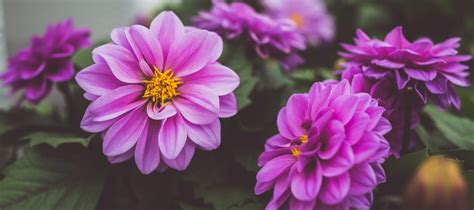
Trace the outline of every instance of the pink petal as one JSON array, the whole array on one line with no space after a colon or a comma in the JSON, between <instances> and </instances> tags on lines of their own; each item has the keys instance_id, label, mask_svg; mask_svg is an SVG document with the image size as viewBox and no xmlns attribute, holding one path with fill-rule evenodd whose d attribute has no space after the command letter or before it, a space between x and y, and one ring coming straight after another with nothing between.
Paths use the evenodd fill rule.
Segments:
<instances>
[{"instance_id":1,"label":"pink petal","mask_svg":"<svg viewBox=\"0 0 474 210\"><path fill-rule=\"evenodd\" d=\"M135 148L136 147L132 147L131 149L124 153L116 156L107 156L108 161L113 164L121 163L126 161L130 159L134 156Z\"/></svg>"},{"instance_id":2,"label":"pink petal","mask_svg":"<svg viewBox=\"0 0 474 210\"><path fill-rule=\"evenodd\" d=\"M293 210L307 210L314 209L316 202L314 199L309 201L303 201L293 198L291 198L289 202L290 209Z\"/></svg>"},{"instance_id":3,"label":"pink petal","mask_svg":"<svg viewBox=\"0 0 474 210\"><path fill-rule=\"evenodd\" d=\"M158 141L161 153L168 159L175 159L180 153L183 149L186 142L187 133L186 131L184 122L181 116L179 114L164 120L160 131L158 137Z\"/></svg>"},{"instance_id":4,"label":"pink petal","mask_svg":"<svg viewBox=\"0 0 474 210\"><path fill-rule=\"evenodd\" d=\"M126 152L135 145L139 138L146 134L145 131L149 125L148 118L146 114L144 109L139 108L131 112L120 119L111 126L107 131L104 137L103 146L103 153L108 156L115 156Z\"/></svg>"},{"instance_id":5,"label":"pink petal","mask_svg":"<svg viewBox=\"0 0 474 210\"><path fill-rule=\"evenodd\" d=\"M213 91L208 88L204 86L198 85L182 85L178 90L181 94L173 100L173 104L184 118L192 123L201 125L208 124L214 122L217 118L219 111L219 99L217 95L215 95Z\"/></svg>"},{"instance_id":6,"label":"pink petal","mask_svg":"<svg viewBox=\"0 0 474 210\"><path fill-rule=\"evenodd\" d=\"M186 122L186 131L187 129L189 139L202 148L202 149L207 150L213 150L219 147L221 142L221 127L220 122L217 118L213 123L206 125L196 125L189 122Z\"/></svg>"},{"instance_id":7,"label":"pink petal","mask_svg":"<svg viewBox=\"0 0 474 210\"><path fill-rule=\"evenodd\" d=\"M347 195L349 191L350 187L350 183L351 181L348 173L344 173L339 176L335 177L327 178L326 177L321 188L319 196L318 196L320 201L328 205L333 205L338 203L342 201Z\"/></svg>"},{"instance_id":8,"label":"pink petal","mask_svg":"<svg viewBox=\"0 0 474 210\"><path fill-rule=\"evenodd\" d=\"M134 55L129 51L125 48L117 45L111 44L106 44L94 49L93 54L101 57L108 65L115 77L121 81L127 83L140 83L144 80L144 76L140 68L138 62Z\"/></svg>"},{"instance_id":9,"label":"pink petal","mask_svg":"<svg viewBox=\"0 0 474 210\"><path fill-rule=\"evenodd\" d=\"M437 75L436 71L434 70L425 70L417 69L405 68L405 72L412 78L423 81L430 81L434 79Z\"/></svg>"},{"instance_id":10,"label":"pink petal","mask_svg":"<svg viewBox=\"0 0 474 210\"><path fill-rule=\"evenodd\" d=\"M160 150L158 144L158 135L160 128L160 122L156 121L151 121L149 126L147 130L145 130L141 137L138 141L136 145L135 154L135 160L136 164L140 171L144 174L149 174L155 170L158 166L160 162Z\"/></svg>"},{"instance_id":11,"label":"pink petal","mask_svg":"<svg viewBox=\"0 0 474 210\"><path fill-rule=\"evenodd\" d=\"M218 96L222 96L230 93L236 89L239 85L240 81L238 76L235 72L228 68L218 63L207 65L202 69L193 74L187 76L183 78L185 84L191 84L202 85L209 88L215 92Z\"/></svg>"},{"instance_id":12,"label":"pink petal","mask_svg":"<svg viewBox=\"0 0 474 210\"><path fill-rule=\"evenodd\" d=\"M191 161L193 156L195 152L195 145L189 141L187 141L186 145L184 147L181 152L176 158L172 159L168 159L165 157L163 157L163 161L169 166L174 169L181 171L185 170Z\"/></svg>"},{"instance_id":13,"label":"pink petal","mask_svg":"<svg viewBox=\"0 0 474 210\"><path fill-rule=\"evenodd\" d=\"M355 157L354 159L355 154L352 150L348 143L344 142L340 146L339 150L336 155L335 155L330 159L321 161L322 171L323 175L326 177L333 177L345 173L353 166Z\"/></svg>"},{"instance_id":14,"label":"pink petal","mask_svg":"<svg viewBox=\"0 0 474 210\"><path fill-rule=\"evenodd\" d=\"M370 192L376 187L377 183L375 172L369 164L362 164L356 166L350 170L351 184L350 190L349 194L354 195L363 195Z\"/></svg>"},{"instance_id":15,"label":"pink petal","mask_svg":"<svg viewBox=\"0 0 474 210\"><path fill-rule=\"evenodd\" d=\"M164 58L160 43L159 43L158 39L150 30L143 26L139 25L130 26L130 30L125 34L130 42L133 51L138 60L144 60L150 65L157 67L162 70L164 63Z\"/></svg>"},{"instance_id":16,"label":"pink petal","mask_svg":"<svg viewBox=\"0 0 474 210\"><path fill-rule=\"evenodd\" d=\"M147 100L143 100L141 96L144 87L137 85L126 85L118 88L112 91L107 94L102 96L90 104L89 108L90 112L94 113L97 116L92 120L97 121L106 121L115 118L136 108L145 104Z\"/></svg>"},{"instance_id":17,"label":"pink petal","mask_svg":"<svg viewBox=\"0 0 474 210\"><path fill-rule=\"evenodd\" d=\"M237 102L236 97L234 93L231 93L223 96L219 96L219 110L218 117L221 118L226 118L234 116L236 113L237 115Z\"/></svg>"},{"instance_id":18,"label":"pink petal","mask_svg":"<svg viewBox=\"0 0 474 210\"><path fill-rule=\"evenodd\" d=\"M258 172L257 177L256 177L258 181L265 182L271 181L290 168L291 165L296 162L296 159L290 154L286 155L284 155L276 158L270 161Z\"/></svg>"},{"instance_id":19,"label":"pink petal","mask_svg":"<svg viewBox=\"0 0 474 210\"><path fill-rule=\"evenodd\" d=\"M96 133L101 132L108 128L118 120L120 118L115 118L110 120L98 122L93 120L96 116L96 115L90 112L90 105L86 110L84 114L83 118L80 125L83 130L93 133Z\"/></svg>"},{"instance_id":20,"label":"pink petal","mask_svg":"<svg viewBox=\"0 0 474 210\"><path fill-rule=\"evenodd\" d=\"M321 185L323 179L319 162L316 162L316 168L302 173L295 174L292 178L291 187L292 193L298 200L305 201L311 201L315 199L320 190Z\"/></svg>"},{"instance_id":21,"label":"pink petal","mask_svg":"<svg viewBox=\"0 0 474 210\"><path fill-rule=\"evenodd\" d=\"M115 28L111 33L111 38L114 43L125 48L131 52L132 52L132 48L128 39L126 36L126 32L130 30L130 27L123 27L119 28Z\"/></svg>"},{"instance_id":22,"label":"pink petal","mask_svg":"<svg viewBox=\"0 0 474 210\"><path fill-rule=\"evenodd\" d=\"M365 132L363 136L361 138L356 144L351 147L354 152L355 163L359 163L363 162L368 159L377 152L380 146L380 141L381 137L374 133L370 132Z\"/></svg>"},{"instance_id":23,"label":"pink petal","mask_svg":"<svg viewBox=\"0 0 474 210\"><path fill-rule=\"evenodd\" d=\"M180 19L172 12L168 11L164 11L159 14L151 23L150 30L157 36L162 48L165 59L166 58L171 47L176 40L180 40L185 34L184 26Z\"/></svg>"},{"instance_id":24,"label":"pink petal","mask_svg":"<svg viewBox=\"0 0 474 210\"><path fill-rule=\"evenodd\" d=\"M51 83L44 79L39 80L33 81L26 87L25 94L26 98L31 101L35 103L42 99L43 98L48 94L51 89L52 85Z\"/></svg>"},{"instance_id":25,"label":"pink petal","mask_svg":"<svg viewBox=\"0 0 474 210\"><path fill-rule=\"evenodd\" d=\"M384 40L385 42L389 43L398 48L404 48L410 45L410 42L407 40L406 39L403 34L402 27L399 26L394 29L389 33L386 36Z\"/></svg>"},{"instance_id":26,"label":"pink petal","mask_svg":"<svg viewBox=\"0 0 474 210\"><path fill-rule=\"evenodd\" d=\"M185 36L178 40L171 46L166 63L166 69L172 69L177 77L184 77L200 70L208 64L213 63L220 57L223 49L223 43L221 38L217 34L210 32L196 29L185 34Z\"/></svg>"},{"instance_id":27,"label":"pink petal","mask_svg":"<svg viewBox=\"0 0 474 210\"><path fill-rule=\"evenodd\" d=\"M161 120L174 116L177 112L176 108L174 106L170 105L167 104L160 107L158 107L156 103L150 102L148 102L147 107L147 113L149 117L155 120Z\"/></svg>"},{"instance_id":28,"label":"pink petal","mask_svg":"<svg viewBox=\"0 0 474 210\"><path fill-rule=\"evenodd\" d=\"M298 137L302 135L306 132L304 128L303 127L303 123L305 120L307 115L306 115L308 107L308 98L306 94L293 94L289 99L285 108L286 108L286 120L287 127L290 131L290 132Z\"/></svg>"},{"instance_id":29,"label":"pink petal","mask_svg":"<svg viewBox=\"0 0 474 210\"><path fill-rule=\"evenodd\" d=\"M108 64L100 63L98 64L94 64L82 70L77 74L75 78L80 87L86 91L95 95L102 96L119 87L126 84L116 79L107 65Z\"/></svg>"},{"instance_id":30,"label":"pink petal","mask_svg":"<svg viewBox=\"0 0 474 210\"><path fill-rule=\"evenodd\" d=\"M346 126L345 128L347 135L347 142L352 145L359 141L360 137L361 138L365 131L369 121L370 121L370 117L365 113L359 112L360 113L356 113Z\"/></svg>"}]
</instances>

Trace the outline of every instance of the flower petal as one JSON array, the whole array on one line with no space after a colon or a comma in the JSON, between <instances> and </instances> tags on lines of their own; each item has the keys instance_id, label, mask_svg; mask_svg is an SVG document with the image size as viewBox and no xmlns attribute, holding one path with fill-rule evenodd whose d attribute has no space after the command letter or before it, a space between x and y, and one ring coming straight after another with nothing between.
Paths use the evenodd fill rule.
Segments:
<instances>
[{"instance_id":1,"label":"flower petal","mask_svg":"<svg viewBox=\"0 0 474 210\"><path fill-rule=\"evenodd\" d=\"M200 70L208 64L213 63L220 57L223 49L223 43L221 38L216 34L211 32L195 29L185 34L182 38L178 40L171 46L167 60L165 69L172 69L177 77L184 77Z\"/></svg>"},{"instance_id":2,"label":"flower petal","mask_svg":"<svg viewBox=\"0 0 474 210\"><path fill-rule=\"evenodd\" d=\"M234 116L236 113L237 115L237 102L236 97L234 93L230 93L228 94L223 96L219 96L219 110L218 117L221 118L226 118Z\"/></svg>"},{"instance_id":3,"label":"flower petal","mask_svg":"<svg viewBox=\"0 0 474 210\"><path fill-rule=\"evenodd\" d=\"M134 156L135 148L136 147L132 147L131 149L124 153L116 156L107 156L108 161L113 164L121 163L126 161L130 159Z\"/></svg>"},{"instance_id":4,"label":"flower petal","mask_svg":"<svg viewBox=\"0 0 474 210\"><path fill-rule=\"evenodd\" d=\"M186 122L186 131L187 129L189 139L202 148L202 149L207 150L213 150L219 147L221 142L221 127L219 119L216 119L213 123L206 125L196 125L189 122Z\"/></svg>"},{"instance_id":5,"label":"flower petal","mask_svg":"<svg viewBox=\"0 0 474 210\"><path fill-rule=\"evenodd\" d=\"M217 118L219 111L219 99L217 95L215 95L213 91L208 88L204 86L198 85L184 85L177 90L182 94L173 100L173 104L184 118L192 123L201 125L208 124L214 122Z\"/></svg>"},{"instance_id":6,"label":"flower petal","mask_svg":"<svg viewBox=\"0 0 474 210\"><path fill-rule=\"evenodd\" d=\"M207 65L202 69L195 73L187 76L183 78L185 84L191 84L202 85L209 88L215 92L218 96L222 96L230 93L236 89L239 85L240 81L238 76L235 72L228 68L218 63Z\"/></svg>"},{"instance_id":7,"label":"flower petal","mask_svg":"<svg viewBox=\"0 0 474 210\"><path fill-rule=\"evenodd\" d=\"M156 103L148 102L147 107L147 113L149 117L155 120L161 120L174 116L177 112L176 108L174 106L170 105L164 105L160 107L158 107Z\"/></svg>"},{"instance_id":8,"label":"flower petal","mask_svg":"<svg viewBox=\"0 0 474 210\"><path fill-rule=\"evenodd\" d=\"M135 154L135 162L140 171L144 174L149 174L155 170L158 166L160 162L160 150L158 144L158 133L160 129L160 122L156 121L150 121L150 125L147 130L145 130L141 137L138 141L136 145Z\"/></svg>"},{"instance_id":9,"label":"flower petal","mask_svg":"<svg viewBox=\"0 0 474 210\"><path fill-rule=\"evenodd\" d=\"M174 116L164 120L160 131L158 137L158 141L161 152L165 158L170 159L175 159L180 153L184 147L186 142L187 134L184 122L181 116L178 114Z\"/></svg>"},{"instance_id":10,"label":"flower petal","mask_svg":"<svg viewBox=\"0 0 474 210\"><path fill-rule=\"evenodd\" d=\"M103 63L97 63L99 64L94 64L82 70L77 74L75 78L80 87L86 91L95 95L102 96L119 87L126 84L116 79L107 65Z\"/></svg>"},{"instance_id":11,"label":"flower petal","mask_svg":"<svg viewBox=\"0 0 474 210\"><path fill-rule=\"evenodd\" d=\"M322 160L321 163L322 168L322 172L325 177L332 177L337 176L346 172L353 166L355 157L354 159L355 154L347 142L343 142L340 147L339 150L331 159L327 160Z\"/></svg>"},{"instance_id":12,"label":"flower petal","mask_svg":"<svg viewBox=\"0 0 474 210\"><path fill-rule=\"evenodd\" d=\"M139 25L131 26L129 31L126 31L126 35L129 41L133 51L138 61L144 60L150 65L158 67L160 69L162 69L164 65L164 58L162 50L157 38L150 30L143 26Z\"/></svg>"},{"instance_id":13,"label":"flower petal","mask_svg":"<svg viewBox=\"0 0 474 210\"><path fill-rule=\"evenodd\" d=\"M256 177L258 181L265 182L271 181L290 168L291 165L296 162L296 159L290 154L286 155L283 155L274 159L270 161L258 172L257 177Z\"/></svg>"},{"instance_id":14,"label":"flower petal","mask_svg":"<svg viewBox=\"0 0 474 210\"><path fill-rule=\"evenodd\" d=\"M311 201L315 199L320 190L323 178L322 175L321 167L318 161L316 161L316 167L310 171L306 171L303 173L297 173L292 177L291 188L292 193L298 200L305 201Z\"/></svg>"},{"instance_id":15,"label":"flower petal","mask_svg":"<svg viewBox=\"0 0 474 210\"><path fill-rule=\"evenodd\" d=\"M369 164L362 164L354 167L350 170L351 184L350 190L349 194L354 195L363 195L370 192L376 187L377 183L375 172Z\"/></svg>"},{"instance_id":16,"label":"flower petal","mask_svg":"<svg viewBox=\"0 0 474 210\"><path fill-rule=\"evenodd\" d=\"M140 68L137 59L132 55L130 51L123 47L118 45L111 44L107 44L96 48L93 50L93 54L102 58L108 65L115 77L121 81L127 83L140 83L144 80L144 76Z\"/></svg>"},{"instance_id":17,"label":"flower petal","mask_svg":"<svg viewBox=\"0 0 474 210\"><path fill-rule=\"evenodd\" d=\"M149 124L148 117L144 109L140 108L131 112L120 119L111 126L107 131L104 137L103 146L103 153L108 156L114 156L122 154L126 152L134 146L138 140L140 138L145 134L145 130L148 129Z\"/></svg>"},{"instance_id":18,"label":"flower petal","mask_svg":"<svg viewBox=\"0 0 474 210\"><path fill-rule=\"evenodd\" d=\"M165 157L163 157L163 161L169 166L174 169L181 171L185 170L191 161L193 156L194 156L195 150L195 145L189 141L188 140L186 144L184 147L181 152L177 157L173 159L169 159Z\"/></svg>"},{"instance_id":19,"label":"flower petal","mask_svg":"<svg viewBox=\"0 0 474 210\"><path fill-rule=\"evenodd\" d=\"M97 121L104 121L109 120L115 118L136 108L146 103L146 100L141 99L141 94L143 90L143 87L138 85L126 85L128 86L123 86L112 91L107 94L102 96L90 104L89 109L96 117L92 120Z\"/></svg>"},{"instance_id":20,"label":"flower petal","mask_svg":"<svg viewBox=\"0 0 474 210\"><path fill-rule=\"evenodd\" d=\"M164 11L159 14L151 23L150 30L157 36L163 51L164 57L165 59L168 55L169 50L175 41L175 40L179 40L185 35L185 31L184 26L180 19L172 12L168 11Z\"/></svg>"},{"instance_id":21,"label":"flower petal","mask_svg":"<svg viewBox=\"0 0 474 210\"><path fill-rule=\"evenodd\" d=\"M351 180L348 173L344 173L339 176L335 177L327 178L326 177L322 185L319 196L318 196L320 201L328 205L332 205L336 204L340 202L345 198L349 191L350 187Z\"/></svg>"}]
</instances>

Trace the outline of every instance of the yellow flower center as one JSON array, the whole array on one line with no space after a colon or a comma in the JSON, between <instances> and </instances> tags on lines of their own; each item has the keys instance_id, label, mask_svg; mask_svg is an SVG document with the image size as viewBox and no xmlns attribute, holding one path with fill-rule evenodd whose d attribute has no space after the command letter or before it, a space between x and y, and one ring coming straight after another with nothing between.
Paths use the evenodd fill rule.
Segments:
<instances>
[{"instance_id":1,"label":"yellow flower center","mask_svg":"<svg viewBox=\"0 0 474 210\"><path fill-rule=\"evenodd\" d=\"M171 100L180 94L177 89L182 83L182 79L178 77L174 77L174 72L169 69L163 72L162 72L156 67L154 67L154 75L151 79L142 81L146 85L146 89L143 95L143 98L152 100L152 102L158 102L162 105Z\"/></svg>"},{"instance_id":2,"label":"yellow flower center","mask_svg":"<svg viewBox=\"0 0 474 210\"><path fill-rule=\"evenodd\" d=\"M297 156L298 158L301 152L297 147L295 147L291 149L292 155L297 158Z\"/></svg>"},{"instance_id":3,"label":"yellow flower center","mask_svg":"<svg viewBox=\"0 0 474 210\"><path fill-rule=\"evenodd\" d=\"M301 15L296 13L294 15L293 13L290 17L291 20L295 23L296 27L300 28L301 27L304 25L304 21Z\"/></svg>"},{"instance_id":4,"label":"yellow flower center","mask_svg":"<svg viewBox=\"0 0 474 210\"><path fill-rule=\"evenodd\" d=\"M308 137L307 135L304 135L300 136L298 140L300 141L296 143L291 150L292 154L295 158L299 157L299 156L301 153L300 149L298 147L303 144L304 144L308 141Z\"/></svg>"},{"instance_id":5,"label":"yellow flower center","mask_svg":"<svg viewBox=\"0 0 474 210\"><path fill-rule=\"evenodd\" d=\"M303 135L299 137L300 142L303 144L307 142L308 140L308 136L307 135Z\"/></svg>"}]
</instances>

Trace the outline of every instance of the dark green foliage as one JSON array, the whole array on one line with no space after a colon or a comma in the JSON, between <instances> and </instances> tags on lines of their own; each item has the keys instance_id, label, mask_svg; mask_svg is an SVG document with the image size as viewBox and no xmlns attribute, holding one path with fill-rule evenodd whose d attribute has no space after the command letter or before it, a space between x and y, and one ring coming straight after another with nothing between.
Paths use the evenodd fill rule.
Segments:
<instances>
[{"instance_id":1,"label":"dark green foliage","mask_svg":"<svg viewBox=\"0 0 474 210\"><path fill-rule=\"evenodd\" d=\"M327 2L330 11L337 20L337 35L333 42L317 48L310 48L304 52L306 63L294 72L286 74L275 61L260 59L247 52L253 49L240 40L225 43L224 55L218 61L233 69L240 76L241 84L235 92L238 102L239 113L235 117L222 120L222 146L213 152L197 151L188 169L183 172L169 170L163 173L154 173L144 176L138 171L133 160L114 165L107 163L102 153L100 135L90 135L79 129L79 122L89 102L83 99L81 90L73 81L58 85L67 105L67 110L53 108L46 112L36 108L8 110L0 112L0 152L5 160L0 160L0 209L58 209L171 210L252 210L263 209L272 193L255 196L253 190L258 169L257 160L264 147L265 140L275 134L277 113L292 93L306 92L313 82L328 79L338 79L336 72L338 56L337 52L341 50L339 43L352 43L356 28L361 28L369 34L380 38L395 26L402 25L410 41L422 36L429 37L438 42L454 36L462 37L461 54L474 53L474 0L334 0ZM474 88L457 88L463 104L461 111L442 112L431 106L426 108L416 132L422 141L417 144L419 151L407 154L398 159L390 158L384 165L388 181L377 189L373 209L382 210L400 209L402 192L420 162L430 155L441 154L461 161L472 192L474 192ZM183 0L183 4L166 7L175 11L186 24L191 23L190 18L200 10L210 8L210 0ZM73 59L77 71L92 64L91 48L77 53ZM258 1L246 0L259 11Z\"/></svg>"}]
</instances>

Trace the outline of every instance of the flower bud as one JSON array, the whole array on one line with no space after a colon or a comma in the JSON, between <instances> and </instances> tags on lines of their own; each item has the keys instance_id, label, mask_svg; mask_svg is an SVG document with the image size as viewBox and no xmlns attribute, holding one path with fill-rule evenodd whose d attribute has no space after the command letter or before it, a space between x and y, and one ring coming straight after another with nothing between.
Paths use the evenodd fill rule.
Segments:
<instances>
[{"instance_id":1,"label":"flower bud","mask_svg":"<svg viewBox=\"0 0 474 210\"><path fill-rule=\"evenodd\" d=\"M412 210L431 210L435 209L440 210L466 210L468 207L468 188L457 160L448 159L441 156L432 156L423 162L407 187L404 196L405 209Z\"/></svg>"}]
</instances>

